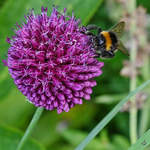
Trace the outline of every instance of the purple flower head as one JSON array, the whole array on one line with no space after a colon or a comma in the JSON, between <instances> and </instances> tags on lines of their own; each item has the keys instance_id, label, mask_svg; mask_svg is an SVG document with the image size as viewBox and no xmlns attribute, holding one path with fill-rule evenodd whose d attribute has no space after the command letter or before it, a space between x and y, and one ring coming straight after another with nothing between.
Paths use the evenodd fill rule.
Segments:
<instances>
[{"instance_id":1,"label":"purple flower head","mask_svg":"<svg viewBox=\"0 0 150 150\"><path fill-rule=\"evenodd\" d=\"M82 104L82 98L89 100L92 92L92 87L96 86L96 81L93 80L93 78L98 76L102 73L101 68L104 64L94 58L94 51L89 41L89 37L80 32L79 24L79 20L76 20L73 14L71 17L65 16L65 9L63 14L59 13L54 7L50 17L47 14L47 9L42 8L42 11L40 15L35 15L33 10L30 15L26 16L26 22L21 25L17 25L17 29L14 36L10 39L8 38L7 40L10 45L8 52L7 66L12 77L19 90L26 96L31 103L38 107L43 107L48 110L57 109L57 112L60 113L64 111L68 112L75 104Z\"/></svg>"}]
</instances>

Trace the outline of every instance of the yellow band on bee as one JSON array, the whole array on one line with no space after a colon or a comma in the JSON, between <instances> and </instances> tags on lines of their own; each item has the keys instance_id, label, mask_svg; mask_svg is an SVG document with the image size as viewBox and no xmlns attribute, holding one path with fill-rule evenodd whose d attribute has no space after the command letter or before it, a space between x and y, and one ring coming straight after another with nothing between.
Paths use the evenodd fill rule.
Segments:
<instances>
[{"instance_id":1,"label":"yellow band on bee","mask_svg":"<svg viewBox=\"0 0 150 150\"><path fill-rule=\"evenodd\" d=\"M102 31L101 33L104 37L106 41L106 50L109 51L110 50L112 45L112 41L110 35L110 33L106 31Z\"/></svg>"}]
</instances>

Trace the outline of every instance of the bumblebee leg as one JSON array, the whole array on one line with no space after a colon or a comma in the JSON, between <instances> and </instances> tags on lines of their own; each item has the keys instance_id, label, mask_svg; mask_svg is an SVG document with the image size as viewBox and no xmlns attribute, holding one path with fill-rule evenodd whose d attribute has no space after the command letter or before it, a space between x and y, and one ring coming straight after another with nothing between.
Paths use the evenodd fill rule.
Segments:
<instances>
[{"instance_id":1,"label":"bumblebee leg","mask_svg":"<svg viewBox=\"0 0 150 150\"><path fill-rule=\"evenodd\" d=\"M102 30L99 26L97 30L97 35L99 35L102 31Z\"/></svg>"},{"instance_id":2,"label":"bumblebee leg","mask_svg":"<svg viewBox=\"0 0 150 150\"><path fill-rule=\"evenodd\" d=\"M101 51L99 46L95 45L94 49L95 47L95 52L96 56L93 58L97 58L101 57L103 52Z\"/></svg>"},{"instance_id":3,"label":"bumblebee leg","mask_svg":"<svg viewBox=\"0 0 150 150\"><path fill-rule=\"evenodd\" d=\"M97 30L99 27L93 24L89 25L87 25L86 28L88 30Z\"/></svg>"},{"instance_id":4,"label":"bumblebee leg","mask_svg":"<svg viewBox=\"0 0 150 150\"><path fill-rule=\"evenodd\" d=\"M113 52L109 51L109 55L110 57L108 58L111 58L115 56L115 54Z\"/></svg>"},{"instance_id":5,"label":"bumblebee leg","mask_svg":"<svg viewBox=\"0 0 150 150\"><path fill-rule=\"evenodd\" d=\"M95 36L92 32L88 31L83 31L85 32L81 31L81 33L88 35Z\"/></svg>"},{"instance_id":6,"label":"bumblebee leg","mask_svg":"<svg viewBox=\"0 0 150 150\"><path fill-rule=\"evenodd\" d=\"M91 32L89 31L85 31L84 34L89 35L96 36Z\"/></svg>"},{"instance_id":7,"label":"bumblebee leg","mask_svg":"<svg viewBox=\"0 0 150 150\"><path fill-rule=\"evenodd\" d=\"M85 34L88 35L93 35L93 36L95 35L91 32L89 31L93 30L97 30L97 34L98 36L101 32L102 31L101 28L96 25L92 24L90 25L88 25L85 27L86 31L84 31ZM82 33L83 33L83 32L82 32Z\"/></svg>"},{"instance_id":8,"label":"bumblebee leg","mask_svg":"<svg viewBox=\"0 0 150 150\"><path fill-rule=\"evenodd\" d=\"M102 31L102 29L96 25L91 24L91 25L86 26L86 29L89 30L97 30L97 35L99 35Z\"/></svg>"},{"instance_id":9,"label":"bumblebee leg","mask_svg":"<svg viewBox=\"0 0 150 150\"><path fill-rule=\"evenodd\" d=\"M100 58L101 56L101 54L95 53L97 54L93 57L96 58Z\"/></svg>"},{"instance_id":10,"label":"bumblebee leg","mask_svg":"<svg viewBox=\"0 0 150 150\"><path fill-rule=\"evenodd\" d=\"M102 55L100 51L97 50L96 49L94 58L100 58Z\"/></svg>"},{"instance_id":11,"label":"bumblebee leg","mask_svg":"<svg viewBox=\"0 0 150 150\"><path fill-rule=\"evenodd\" d=\"M102 57L105 58L111 58L115 56L115 54L113 52L109 51L104 51L106 52L102 52Z\"/></svg>"}]
</instances>

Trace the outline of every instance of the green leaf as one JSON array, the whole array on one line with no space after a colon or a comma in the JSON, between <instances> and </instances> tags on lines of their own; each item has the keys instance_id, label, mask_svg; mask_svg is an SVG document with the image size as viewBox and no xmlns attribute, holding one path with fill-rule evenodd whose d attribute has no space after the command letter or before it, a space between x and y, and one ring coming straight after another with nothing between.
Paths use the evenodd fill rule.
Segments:
<instances>
[{"instance_id":1,"label":"green leaf","mask_svg":"<svg viewBox=\"0 0 150 150\"><path fill-rule=\"evenodd\" d=\"M16 129L4 126L0 126L0 150L16 150L18 144L22 135L22 133ZM45 150L43 146L41 145L36 141L32 139L29 139L22 150Z\"/></svg>"},{"instance_id":2,"label":"green leaf","mask_svg":"<svg viewBox=\"0 0 150 150\"><path fill-rule=\"evenodd\" d=\"M117 102L121 100L119 99L121 99L127 95L128 94L114 94L112 95L102 95L95 98L95 102L97 103L108 104L112 104Z\"/></svg>"},{"instance_id":3,"label":"green leaf","mask_svg":"<svg viewBox=\"0 0 150 150\"><path fill-rule=\"evenodd\" d=\"M124 137L119 135L115 135L114 137L113 135L113 142L112 142L114 146L115 144L115 149L114 150L118 149L119 150L127 150L127 149L129 146L129 141Z\"/></svg>"},{"instance_id":4,"label":"green leaf","mask_svg":"<svg viewBox=\"0 0 150 150\"><path fill-rule=\"evenodd\" d=\"M85 103L85 104L81 106L78 105L69 111L69 113L65 113L65 112L59 115L58 115L56 111L48 112L42 116L42 117L39 121L32 135L34 137L39 140L40 140L41 143L47 146L50 145L55 142L60 138L60 135L58 131L60 127L64 126L65 127L69 125L70 128L77 128L85 126L88 124L90 127L90 124L93 120L94 114L95 116L98 111L98 110L93 104L89 103ZM83 113L82 118L79 118L79 116ZM43 132L38 132L41 131ZM51 138L52 137L54 138Z\"/></svg>"},{"instance_id":5,"label":"green leaf","mask_svg":"<svg viewBox=\"0 0 150 150\"><path fill-rule=\"evenodd\" d=\"M61 144L55 146L55 150L73 150L73 147L65 144L66 145L59 145Z\"/></svg>"},{"instance_id":6,"label":"green leaf","mask_svg":"<svg viewBox=\"0 0 150 150\"><path fill-rule=\"evenodd\" d=\"M137 4L138 6L142 6L146 9L147 13L150 13L150 6L147 2L147 0L144 0L140 1L142 0L137 0Z\"/></svg>"},{"instance_id":7,"label":"green leaf","mask_svg":"<svg viewBox=\"0 0 150 150\"><path fill-rule=\"evenodd\" d=\"M89 145L84 149L87 150L113 150L120 149L125 150L129 147L129 143L128 143L127 139L122 136L118 135L113 136L112 139L114 140L110 141L108 134L105 131L105 129L100 135L100 137L93 139L91 143L89 143ZM64 138L68 142L73 146L77 145L79 142L87 136L87 133L79 131L80 130L67 129L65 130L60 133Z\"/></svg>"},{"instance_id":8,"label":"green leaf","mask_svg":"<svg viewBox=\"0 0 150 150\"><path fill-rule=\"evenodd\" d=\"M3 122L4 122L9 125L17 127L25 127L26 125L26 124L31 116L34 110L34 105L32 105L28 102L20 91L15 87L4 97L4 98L0 100L0 123ZM6 111L7 109L7 113Z\"/></svg>"},{"instance_id":9,"label":"green leaf","mask_svg":"<svg viewBox=\"0 0 150 150\"><path fill-rule=\"evenodd\" d=\"M87 24L94 15L98 9L101 4L102 4L103 0L84 0L84 4L81 0L70 0L72 1L67 0L63 0L63 3L62 0L55 0L54 3L60 10L63 10L63 8L67 8L67 12L72 13L73 10L75 16L80 19L81 19L81 20L83 24Z\"/></svg>"},{"instance_id":10,"label":"green leaf","mask_svg":"<svg viewBox=\"0 0 150 150\"><path fill-rule=\"evenodd\" d=\"M136 142L136 143L131 146L128 150L144 150L149 144L150 146L150 129L146 132L144 132L146 133L142 135Z\"/></svg>"},{"instance_id":11,"label":"green leaf","mask_svg":"<svg viewBox=\"0 0 150 150\"><path fill-rule=\"evenodd\" d=\"M97 134L112 120L120 110L122 107L129 99L140 91L150 83L150 80L149 80L145 82L140 86L133 91L129 93L129 95L122 100L113 108L111 112L107 113L109 114L105 116L107 117L103 117L105 118L97 124L97 125L88 135L83 141L83 143L82 141L75 150L83 150L83 149Z\"/></svg>"},{"instance_id":12,"label":"green leaf","mask_svg":"<svg viewBox=\"0 0 150 150\"><path fill-rule=\"evenodd\" d=\"M61 134L70 144L74 146L76 145L87 136L87 133L82 132L78 130L68 129L63 131L62 130ZM104 139L102 140L97 138L93 140L85 149L86 150L109 150L107 149L112 150L114 150L115 146L111 144L112 143L108 140L104 140Z\"/></svg>"},{"instance_id":13,"label":"green leaf","mask_svg":"<svg viewBox=\"0 0 150 150\"><path fill-rule=\"evenodd\" d=\"M6 0L0 0L0 8L5 4Z\"/></svg>"}]
</instances>

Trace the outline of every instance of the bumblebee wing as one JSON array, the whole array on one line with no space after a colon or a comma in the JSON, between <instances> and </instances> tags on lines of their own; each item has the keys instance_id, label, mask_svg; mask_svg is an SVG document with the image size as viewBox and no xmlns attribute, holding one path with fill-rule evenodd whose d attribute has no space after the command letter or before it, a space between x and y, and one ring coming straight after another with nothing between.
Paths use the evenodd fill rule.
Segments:
<instances>
[{"instance_id":1,"label":"bumblebee wing","mask_svg":"<svg viewBox=\"0 0 150 150\"><path fill-rule=\"evenodd\" d=\"M125 26L125 22L123 21L122 21L118 23L112 27L109 31L115 32L114 33L118 36L116 37L121 37L122 34L124 30Z\"/></svg>"},{"instance_id":2,"label":"bumblebee wing","mask_svg":"<svg viewBox=\"0 0 150 150\"><path fill-rule=\"evenodd\" d=\"M125 54L125 55L129 56L129 52L128 51L121 41L119 41L118 46L118 50L119 50Z\"/></svg>"}]
</instances>

